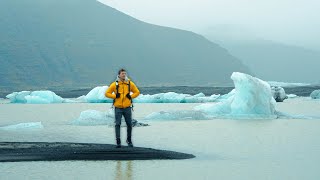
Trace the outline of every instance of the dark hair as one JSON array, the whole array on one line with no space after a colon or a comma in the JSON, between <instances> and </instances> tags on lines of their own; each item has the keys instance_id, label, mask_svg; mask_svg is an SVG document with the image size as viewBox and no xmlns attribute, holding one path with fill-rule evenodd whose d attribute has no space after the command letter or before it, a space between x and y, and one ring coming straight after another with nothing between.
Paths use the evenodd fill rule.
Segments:
<instances>
[{"instance_id":1,"label":"dark hair","mask_svg":"<svg viewBox=\"0 0 320 180\"><path fill-rule=\"evenodd\" d=\"M121 68L118 72L118 74L119 76L121 72L126 72L126 70L122 68L122 70Z\"/></svg>"}]
</instances>

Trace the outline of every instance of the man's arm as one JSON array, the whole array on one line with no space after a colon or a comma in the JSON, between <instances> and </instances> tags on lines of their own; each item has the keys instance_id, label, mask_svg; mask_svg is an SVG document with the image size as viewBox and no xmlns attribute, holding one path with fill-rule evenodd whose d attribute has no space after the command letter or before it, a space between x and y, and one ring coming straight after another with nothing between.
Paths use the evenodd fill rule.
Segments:
<instances>
[{"instance_id":1,"label":"man's arm","mask_svg":"<svg viewBox=\"0 0 320 180\"><path fill-rule=\"evenodd\" d=\"M105 95L106 97L114 99L116 98L116 95L112 93L115 91L115 83L111 83L111 84L107 90L106 89Z\"/></svg>"},{"instance_id":2,"label":"man's arm","mask_svg":"<svg viewBox=\"0 0 320 180\"><path fill-rule=\"evenodd\" d=\"M137 98L135 97L139 96L140 92L136 85L131 81L131 92L133 92L133 95L132 93L131 98Z\"/></svg>"}]
</instances>

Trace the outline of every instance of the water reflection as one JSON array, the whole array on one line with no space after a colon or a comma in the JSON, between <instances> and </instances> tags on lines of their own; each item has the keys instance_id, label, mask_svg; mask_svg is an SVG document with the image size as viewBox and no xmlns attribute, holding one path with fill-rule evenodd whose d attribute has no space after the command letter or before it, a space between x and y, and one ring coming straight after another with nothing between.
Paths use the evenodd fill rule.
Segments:
<instances>
[{"instance_id":1,"label":"water reflection","mask_svg":"<svg viewBox=\"0 0 320 180\"><path fill-rule=\"evenodd\" d=\"M116 164L115 176L115 180L131 180L133 179L132 174L132 161L117 161ZM126 167L121 167L124 165Z\"/></svg>"}]
</instances>

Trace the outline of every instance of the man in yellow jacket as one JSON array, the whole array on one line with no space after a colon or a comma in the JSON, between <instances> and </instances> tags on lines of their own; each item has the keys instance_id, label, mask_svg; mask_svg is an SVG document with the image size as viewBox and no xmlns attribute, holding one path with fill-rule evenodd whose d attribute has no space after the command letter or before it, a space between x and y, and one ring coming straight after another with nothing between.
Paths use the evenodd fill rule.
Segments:
<instances>
[{"instance_id":1,"label":"man in yellow jacket","mask_svg":"<svg viewBox=\"0 0 320 180\"><path fill-rule=\"evenodd\" d=\"M113 104L115 108L115 130L117 146L115 147L119 148L121 147L120 132L121 121L122 115L124 116L127 127L127 138L126 142L127 142L129 147L133 147L132 140L131 141L132 129L132 99L137 97L140 93L139 89L136 86L127 76L127 72L123 69L119 69L118 75L115 82L111 83L105 94L106 97L114 99ZM129 94L132 92L134 94Z\"/></svg>"}]
</instances>

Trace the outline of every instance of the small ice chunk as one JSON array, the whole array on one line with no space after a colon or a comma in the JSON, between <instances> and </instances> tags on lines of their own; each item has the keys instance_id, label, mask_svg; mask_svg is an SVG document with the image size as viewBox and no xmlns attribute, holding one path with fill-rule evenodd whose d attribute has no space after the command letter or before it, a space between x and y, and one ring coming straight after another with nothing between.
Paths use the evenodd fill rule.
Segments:
<instances>
[{"instance_id":1,"label":"small ice chunk","mask_svg":"<svg viewBox=\"0 0 320 180\"><path fill-rule=\"evenodd\" d=\"M299 97L295 94L287 94L287 97L290 98L294 98Z\"/></svg>"},{"instance_id":2,"label":"small ice chunk","mask_svg":"<svg viewBox=\"0 0 320 180\"><path fill-rule=\"evenodd\" d=\"M288 98L285 92L284 88L283 88L279 86L274 86L276 87L272 87L271 89L273 96L277 103L278 102L282 102L286 99Z\"/></svg>"},{"instance_id":3,"label":"small ice chunk","mask_svg":"<svg viewBox=\"0 0 320 180\"><path fill-rule=\"evenodd\" d=\"M320 90L314 90L310 95L311 98L314 99L320 99Z\"/></svg>"}]
</instances>

